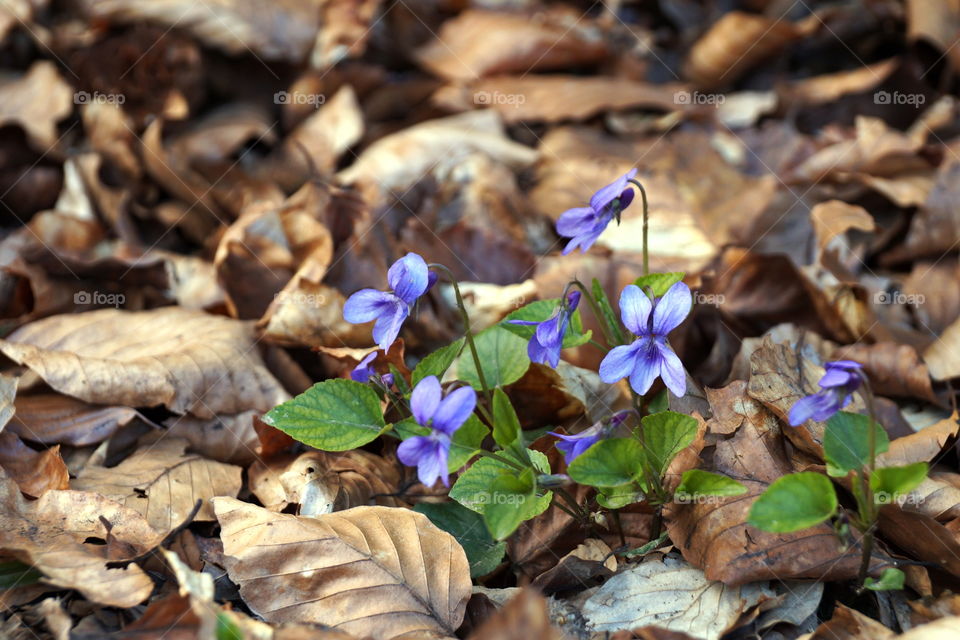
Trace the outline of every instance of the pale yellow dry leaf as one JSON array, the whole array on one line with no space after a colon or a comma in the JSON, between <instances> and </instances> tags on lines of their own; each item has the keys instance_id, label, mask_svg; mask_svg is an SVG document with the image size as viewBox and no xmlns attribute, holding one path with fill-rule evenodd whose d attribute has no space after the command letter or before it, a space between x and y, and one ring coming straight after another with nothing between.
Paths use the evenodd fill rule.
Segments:
<instances>
[{"instance_id":1,"label":"pale yellow dry leaf","mask_svg":"<svg viewBox=\"0 0 960 640\"><path fill-rule=\"evenodd\" d=\"M727 586L720 582L708 581L701 570L672 555L659 558L652 558L611 578L583 604L582 611L587 620L588 628L594 631L611 632L654 625L707 640L715 640L734 627L740 616L759 603L776 595L765 583L750 583L739 586Z\"/></svg>"},{"instance_id":2,"label":"pale yellow dry leaf","mask_svg":"<svg viewBox=\"0 0 960 640\"><path fill-rule=\"evenodd\" d=\"M938 381L946 380L960 376L960 318L945 329L938 339L933 342L923 353L923 358L926 363L932 378Z\"/></svg>"},{"instance_id":3,"label":"pale yellow dry leaf","mask_svg":"<svg viewBox=\"0 0 960 640\"><path fill-rule=\"evenodd\" d=\"M168 532L182 524L200 499L202 505L195 519L199 521L215 519L209 500L217 496L236 496L241 487L242 468L213 461L194 454L183 454L188 442L178 438L166 437L142 448L115 467L87 466L71 484L74 489L95 491L141 513L156 530Z\"/></svg>"},{"instance_id":4,"label":"pale yellow dry leaf","mask_svg":"<svg viewBox=\"0 0 960 640\"><path fill-rule=\"evenodd\" d=\"M452 636L461 623L471 591L468 563L463 549L451 535L435 527L425 516L404 508L359 507L314 518L280 514L230 498L216 498L214 504L222 530L226 567L232 580L239 585L242 598L252 610L270 623L307 622L326 625L358 636L383 640L416 633Z\"/></svg>"},{"instance_id":5,"label":"pale yellow dry leaf","mask_svg":"<svg viewBox=\"0 0 960 640\"><path fill-rule=\"evenodd\" d=\"M811 211L811 218L821 251L825 249L833 239L851 229L866 231L872 231L875 227L873 218L866 210L859 206L849 204L839 200L831 200L815 205Z\"/></svg>"},{"instance_id":6,"label":"pale yellow dry leaf","mask_svg":"<svg viewBox=\"0 0 960 640\"><path fill-rule=\"evenodd\" d=\"M74 91L64 80L53 62L46 60L34 62L25 75L15 80L0 84L0 125L13 124L23 128L34 148L39 152L48 153L58 140L57 123L68 116L72 112L74 105Z\"/></svg>"},{"instance_id":7,"label":"pale yellow dry leaf","mask_svg":"<svg viewBox=\"0 0 960 640\"><path fill-rule=\"evenodd\" d=\"M26 501L13 481L0 469L0 551L35 567L43 573L45 582L64 588L76 589L91 601L107 606L132 607L148 597L153 589L153 582L136 564L121 568L107 568L107 562L130 560L154 548L162 539L162 534L152 529L141 514L97 493L78 491L48 491L36 501ZM108 541L106 545L85 542L91 539Z\"/></svg>"},{"instance_id":8,"label":"pale yellow dry leaf","mask_svg":"<svg viewBox=\"0 0 960 640\"><path fill-rule=\"evenodd\" d=\"M234 414L253 409L266 412L290 397L264 365L255 347L252 324L176 307L167 307L149 311L133 312L111 309L48 317L25 326L0 342L0 351L18 363L30 368L55 390L90 403L139 407L163 405L174 412L210 418L219 413Z\"/></svg>"}]
</instances>

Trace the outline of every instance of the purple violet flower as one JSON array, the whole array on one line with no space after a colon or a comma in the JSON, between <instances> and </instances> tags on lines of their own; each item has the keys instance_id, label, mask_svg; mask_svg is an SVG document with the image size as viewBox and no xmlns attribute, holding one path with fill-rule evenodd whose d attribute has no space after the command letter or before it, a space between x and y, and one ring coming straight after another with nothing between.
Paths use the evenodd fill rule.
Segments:
<instances>
[{"instance_id":1,"label":"purple violet flower","mask_svg":"<svg viewBox=\"0 0 960 640\"><path fill-rule=\"evenodd\" d=\"M431 287L436 280L436 274L429 271L426 263L422 257L414 253L409 253L392 264L388 271L387 278L392 291L386 292L373 289L363 289L351 295L344 305L343 316L346 321L355 324L360 324L376 320L373 331L373 338L380 348L386 350L396 339L404 321L409 316L412 304Z\"/></svg>"},{"instance_id":2,"label":"purple violet flower","mask_svg":"<svg viewBox=\"0 0 960 640\"><path fill-rule=\"evenodd\" d=\"M452 436L469 417L476 406L476 392L469 386L460 387L444 396L437 376L429 376L418 382L411 395L410 405L414 418L419 425L430 428L431 434L424 436L413 436L403 441L399 446L397 453L401 462L408 466L417 466L419 481L426 486L431 488L439 477L449 487L448 459Z\"/></svg>"},{"instance_id":3,"label":"purple violet flower","mask_svg":"<svg viewBox=\"0 0 960 640\"><path fill-rule=\"evenodd\" d=\"M676 282L655 304L637 285L627 285L619 298L622 323L638 338L631 344L613 348L602 361L599 370L600 377L604 382L612 383L628 376L632 389L638 394L645 394L659 375L674 396L682 397L686 390L686 376L682 363L667 341L667 335L684 321L692 306L692 297L689 288L682 282Z\"/></svg>"},{"instance_id":4,"label":"purple violet flower","mask_svg":"<svg viewBox=\"0 0 960 640\"><path fill-rule=\"evenodd\" d=\"M798 426L810 419L817 421L825 421L850 403L853 394L863 382L864 376L861 364L851 360L841 360L825 363L826 372L819 382L822 391L799 399L790 410L788 418L791 426Z\"/></svg>"},{"instance_id":5,"label":"purple violet flower","mask_svg":"<svg viewBox=\"0 0 960 640\"><path fill-rule=\"evenodd\" d=\"M393 383L393 374L389 373L377 376L376 368L371 365L377 356L377 351L374 350L364 357L351 372L351 379L358 382L365 383L369 383L371 379L378 380L382 383L384 387L390 387Z\"/></svg>"},{"instance_id":6,"label":"purple violet flower","mask_svg":"<svg viewBox=\"0 0 960 640\"><path fill-rule=\"evenodd\" d=\"M528 343L528 356L532 362L547 364L553 368L558 367L564 336L571 317L578 306L581 296L581 292L573 290L567 295L566 304L561 304L550 318L541 322L534 321L514 320L508 321L512 324L538 327Z\"/></svg>"},{"instance_id":7,"label":"purple violet flower","mask_svg":"<svg viewBox=\"0 0 960 640\"><path fill-rule=\"evenodd\" d=\"M630 411L622 411L615 414L606 421L600 421L583 431L574 435L569 435L552 432L548 433L562 440L556 444L557 448L563 452L565 460L568 465L576 458L597 442L609 436L618 426L624 422Z\"/></svg>"},{"instance_id":8,"label":"purple violet flower","mask_svg":"<svg viewBox=\"0 0 960 640\"><path fill-rule=\"evenodd\" d=\"M560 236L572 238L562 252L565 256L579 246L584 253L591 247L614 218L619 222L621 212L629 206L634 197L634 190L628 183L637 173L637 169L632 169L612 183L598 190L591 198L589 207L572 208L560 215L556 225L557 232Z\"/></svg>"}]
</instances>

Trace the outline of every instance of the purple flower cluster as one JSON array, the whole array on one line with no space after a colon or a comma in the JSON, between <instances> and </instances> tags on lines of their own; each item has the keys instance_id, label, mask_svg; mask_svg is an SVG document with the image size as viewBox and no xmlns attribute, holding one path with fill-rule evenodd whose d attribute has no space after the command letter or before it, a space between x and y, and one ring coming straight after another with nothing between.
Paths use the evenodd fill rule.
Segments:
<instances>
[{"instance_id":1,"label":"purple flower cluster","mask_svg":"<svg viewBox=\"0 0 960 640\"><path fill-rule=\"evenodd\" d=\"M830 361L825 364L826 372L819 382L822 391L803 398L796 402L791 409L788 416L791 426L798 426L811 419L823 422L850 403L853 394L863 382L862 364L848 360Z\"/></svg>"},{"instance_id":2,"label":"purple flower cluster","mask_svg":"<svg viewBox=\"0 0 960 640\"><path fill-rule=\"evenodd\" d=\"M458 388L444 396L437 376L429 376L420 381L413 390L410 401L412 414L418 424L431 429L430 435L410 437L399 445L397 455L402 463L408 466L417 466L419 482L429 487L433 486L439 477L449 487L448 458L453 435L470 416L476 405L476 392L468 386Z\"/></svg>"},{"instance_id":3,"label":"purple flower cluster","mask_svg":"<svg viewBox=\"0 0 960 640\"><path fill-rule=\"evenodd\" d=\"M385 387L390 387L394 383L393 374L389 373L378 375L375 368L373 367L373 363L377 356L377 351L375 350L366 355L351 372L351 379L358 382L364 383L368 383L372 380L377 381Z\"/></svg>"}]
</instances>

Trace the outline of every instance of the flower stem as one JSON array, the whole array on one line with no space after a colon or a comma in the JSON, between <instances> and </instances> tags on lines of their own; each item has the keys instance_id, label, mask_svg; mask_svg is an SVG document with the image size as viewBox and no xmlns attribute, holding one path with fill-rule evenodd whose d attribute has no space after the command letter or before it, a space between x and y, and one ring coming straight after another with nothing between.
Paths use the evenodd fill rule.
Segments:
<instances>
[{"instance_id":1,"label":"flower stem","mask_svg":"<svg viewBox=\"0 0 960 640\"><path fill-rule=\"evenodd\" d=\"M648 244L648 204L646 192L642 184L635 179L631 178L628 182L634 184L639 190L641 194L643 209L642 243L643 267L643 275L649 275Z\"/></svg>"},{"instance_id":2,"label":"flower stem","mask_svg":"<svg viewBox=\"0 0 960 640\"><path fill-rule=\"evenodd\" d=\"M864 497L860 515L862 531L862 555L858 578L861 585L864 585L869 571L872 552L874 545L874 532L878 514L870 480L876 464L876 440L875 399L869 381L864 375L863 384L863 393L868 415L868 461L866 469L860 469L858 473L861 484L861 491Z\"/></svg>"},{"instance_id":3,"label":"flower stem","mask_svg":"<svg viewBox=\"0 0 960 640\"><path fill-rule=\"evenodd\" d=\"M488 451L484 449L480 449L476 451L483 457L488 457L519 471L526 471L525 467L518 463L494 452Z\"/></svg>"},{"instance_id":4,"label":"flower stem","mask_svg":"<svg viewBox=\"0 0 960 640\"><path fill-rule=\"evenodd\" d=\"M609 345L618 345L623 342L617 339L617 329L609 326L606 318L591 291L577 278L569 282L564 292L564 298L569 287L575 287L580 290L590 306L593 313L599 323L605 339Z\"/></svg>"},{"instance_id":5,"label":"flower stem","mask_svg":"<svg viewBox=\"0 0 960 640\"><path fill-rule=\"evenodd\" d=\"M445 266L437 263L430 263L428 267L444 272L447 276L454 289L457 306L460 312L464 327L465 338L472 355L473 360L481 386L483 392L489 403L492 402L490 389L487 383L480 361L474 338L468 313L456 278L452 272Z\"/></svg>"}]
</instances>

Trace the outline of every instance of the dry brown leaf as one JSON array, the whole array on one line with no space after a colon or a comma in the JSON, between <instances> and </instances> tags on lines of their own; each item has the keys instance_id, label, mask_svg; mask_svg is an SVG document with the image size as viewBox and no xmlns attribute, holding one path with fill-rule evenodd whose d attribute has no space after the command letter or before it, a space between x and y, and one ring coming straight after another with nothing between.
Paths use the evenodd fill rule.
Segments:
<instances>
[{"instance_id":1,"label":"dry brown leaf","mask_svg":"<svg viewBox=\"0 0 960 640\"><path fill-rule=\"evenodd\" d=\"M74 110L74 90L64 81L53 62L45 60L35 62L23 76L0 84L0 125L12 124L22 127L35 150L44 153L51 151L58 139L57 124Z\"/></svg>"},{"instance_id":2,"label":"dry brown leaf","mask_svg":"<svg viewBox=\"0 0 960 640\"><path fill-rule=\"evenodd\" d=\"M563 557L554 567L537 577L531 584L542 592L548 594L574 589L581 590L613 575L617 569L617 560L609 546L599 539L589 538Z\"/></svg>"},{"instance_id":3,"label":"dry brown leaf","mask_svg":"<svg viewBox=\"0 0 960 640\"><path fill-rule=\"evenodd\" d=\"M254 409L235 415L220 415L213 418L198 418L189 415L173 417L164 422L170 435L188 440L192 451L221 462L236 464L248 464L257 458L258 438L253 426L253 420L262 413Z\"/></svg>"},{"instance_id":4,"label":"dry brown leaf","mask_svg":"<svg viewBox=\"0 0 960 640\"><path fill-rule=\"evenodd\" d=\"M234 55L252 53L267 59L301 62L307 59L314 47L320 26L321 2L317 0L280 0L266 4L250 0L207 0L200 4L186 0L158 0L148 3L142 3L135 0L83 0L82 6L91 17L115 23L147 22L166 26L172 29L178 26L192 33L202 42Z\"/></svg>"},{"instance_id":5,"label":"dry brown leaf","mask_svg":"<svg viewBox=\"0 0 960 640\"><path fill-rule=\"evenodd\" d=\"M471 589L468 560L455 538L435 527L425 516L406 509L382 507L361 507L313 518L277 513L229 498L219 498L213 501L220 523L226 563L231 579L240 586L241 596L251 609L270 623L314 622L358 635L384 640L418 632L452 636L462 620Z\"/></svg>"},{"instance_id":6,"label":"dry brown leaf","mask_svg":"<svg viewBox=\"0 0 960 640\"><path fill-rule=\"evenodd\" d=\"M934 262L915 262L910 274L903 282L902 292L920 304L913 305L913 312L923 328L936 335L940 334L952 323L960 317L960 288L954 286L960 279L960 262L954 259L947 258Z\"/></svg>"},{"instance_id":7,"label":"dry brown leaf","mask_svg":"<svg viewBox=\"0 0 960 640\"><path fill-rule=\"evenodd\" d=\"M16 482L25 494L32 497L38 497L48 490L69 488L69 472L60 454L58 445L46 450L36 451L25 445L18 435L9 430L0 432L0 465Z\"/></svg>"},{"instance_id":8,"label":"dry brown leaf","mask_svg":"<svg viewBox=\"0 0 960 640\"><path fill-rule=\"evenodd\" d=\"M854 94L871 90L886 80L901 63L896 57L876 63L838 72L819 75L794 82L784 91L792 103L800 102L815 105L833 102L847 94Z\"/></svg>"},{"instance_id":9,"label":"dry brown leaf","mask_svg":"<svg viewBox=\"0 0 960 640\"><path fill-rule=\"evenodd\" d=\"M45 444L65 444L73 446L82 446L99 443L108 438L120 428L136 419L152 424L135 409L129 407L94 405L63 395L52 392L16 397L15 406L16 412L7 426L7 431L13 432L25 439Z\"/></svg>"},{"instance_id":10,"label":"dry brown leaf","mask_svg":"<svg viewBox=\"0 0 960 640\"><path fill-rule=\"evenodd\" d=\"M953 72L960 71L960 52L956 51L957 34L960 29L960 5L954 0L948 0L932 3L922 0L907 0L905 4L906 10L907 36L912 41L922 40L934 46L949 62Z\"/></svg>"},{"instance_id":11,"label":"dry brown leaf","mask_svg":"<svg viewBox=\"0 0 960 640\"><path fill-rule=\"evenodd\" d=\"M469 9L444 23L437 38L418 51L417 58L421 64L434 73L449 80L470 80L495 74L526 73L538 70L566 68L592 63L603 59L607 53L607 46L598 29L572 9L557 8L543 11L534 16Z\"/></svg>"},{"instance_id":12,"label":"dry brown leaf","mask_svg":"<svg viewBox=\"0 0 960 640\"><path fill-rule=\"evenodd\" d=\"M684 75L701 86L712 87L732 83L749 68L774 55L800 36L801 32L796 25L784 20L738 11L730 11L722 15L692 47L684 64Z\"/></svg>"},{"instance_id":13,"label":"dry brown leaf","mask_svg":"<svg viewBox=\"0 0 960 640\"><path fill-rule=\"evenodd\" d=\"M718 396L731 403L732 410L743 417L742 423L732 437L718 442L713 457L713 470L738 480L748 488L748 494L719 500L711 504L669 504L664 515L670 536L689 562L704 569L707 578L730 584L741 584L752 580L773 579L810 579L831 580L848 578L855 574L858 564L858 555L855 549L844 549L830 525L823 524L791 534L774 534L761 531L745 523L753 502L773 481L794 470L786 454L779 422L773 414L747 395L734 398L730 392Z\"/></svg>"},{"instance_id":14,"label":"dry brown leaf","mask_svg":"<svg viewBox=\"0 0 960 640\"><path fill-rule=\"evenodd\" d=\"M915 349L907 345L888 342L880 342L871 345L855 344L840 348L832 358L837 359L849 359L862 363L868 375L874 392L883 395L917 398L935 404L943 404L933 391L929 372L926 365L921 361Z\"/></svg>"},{"instance_id":15,"label":"dry brown leaf","mask_svg":"<svg viewBox=\"0 0 960 640\"><path fill-rule=\"evenodd\" d=\"M522 122L558 122L572 120L584 120L603 112L638 107L667 111L684 110L685 102L681 92L686 91L685 87L631 82L622 78L561 75L530 76L501 76L481 79L466 87L454 85L442 88L434 96L433 100L442 106L458 110L481 108L494 108L507 123Z\"/></svg>"},{"instance_id":16,"label":"dry brown leaf","mask_svg":"<svg viewBox=\"0 0 960 640\"><path fill-rule=\"evenodd\" d=\"M242 468L217 462L192 454L183 454L188 442L182 439L166 437L142 448L115 467L87 466L72 483L74 489L96 491L142 514L155 530L169 532L184 522L199 500L202 504L195 519L199 521L216 519L208 500L217 496L236 496L241 487Z\"/></svg>"},{"instance_id":17,"label":"dry brown leaf","mask_svg":"<svg viewBox=\"0 0 960 640\"><path fill-rule=\"evenodd\" d=\"M742 615L759 603L775 595L765 583L752 583L735 588L706 578L702 571L679 558L669 555L661 557L651 557L640 564L622 571L609 580L583 604L582 611L589 629L596 632L611 632L629 630L651 624L673 631L683 632L705 640L718 640L724 633L733 629Z\"/></svg>"},{"instance_id":18,"label":"dry brown leaf","mask_svg":"<svg viewBox=\"0 0 960 640\"><path fill-rule=\"evenodd\" d=\"M926 200L912 220L910 229L902 246L896 248L890 255L900 260L913 257L931 256L935 259L952 250L960 239L959 206L960 194L960 162L948 158L937 172L935 182Z\"/></svg>"},{"instance_id":19,"label":"dry brown leaf","mask_svg":"<svg viewBox=\"0 0 960 640\"><path fill-rule=\"evenodd\" d=\"M41 571L48 583L64 588L76 589L91 601L108 606L132 607L148 597L153 589L153 582L137 565L131 565L121 568L107 568L107 562L129 560L155 547L163 536L152 529L140 514L98 494L78 491L48 491L36 501L28 502L22 497L15 483L0 471L0 549ZM91 539L105 540L108 544L87 543Z\"/></svg>"},{"instance_id":20,"label":"dry brown leaf","mask_svg":"<svg viewBox=\"0 0 960 640\"><path fill-rule=\"evenodd\" d=\"M151 311L131 312L109 309L45 318L20 329L0 342L0 351L15 361L30 368L55 390L90 403L139 407L164 405L172 411L210 418L218 413L235 414L252 409L266 412L289 397L263 364L255 349L251 324L176 307L168 307Z\"/></svg>"},{"instance_id":21,"label":"dry brown leaf","mask_svg":"<svg viewBox=\"0 0 960 640\"><path fill-rule=\"evenodd\" d=\"M946 380L960 376L960 331L960 319L958 319L944 330L940 337L931 344L923 353L923 358L932 378L938 381Z\"/></svg>"},{"instance_id":22,"label":"dry brown leaf","mask_svg":"<svg viewBox=\"0 0 960 640\"><path fill-rule=\"evenodd\" d=\"M564 640L568 637L551 624L548 603L535 589L528 588L520 591L501 607L469 636L470 640Z\"/></svg>"},{"instance_id":23,"label":"dry brown leaf","mask_svg":"<svg viewBox=\"0 0 960 640\"><path fill-rule=\"evenodd\" d=\"M865 231L871 231L875 229L873 218L866 210L859 206L851 205L839 200L832 200L816 204L811 211L811 218L821 252L825 250L835 237L843 234L850 229Z\"/></svg>"},{"instance_id":24,"label":"dry brown leaf","mask_svg":"<svg viewBox=\"0 0 960 640\"><path fill-rule=\"evenodd\" d=\"M312 114L296 127L284 141L283 153L288 163L292 164L297 172L298 185L318 171L325 175L334 171L339 156L362 138L364 130L364 119L354 91L348 84L342 88Z\"/></svg>"},{"instance_id":25,"label":"dry brown leaf","mask_svg":"<svg viewBox=\"0 0 960 640\"><path fill-rule=\"evenodd\" d=\"M336 175L343 184L357 184L373 192L368 201L375 207L391 189L402 193L431 172L447 172L472 153L481 152L513 169L521 169L533 163L537 157L537 152L508 138L504 131L501 119L494 110L486 110L465 113L421 123L379 139L364 150L354 163Z\"/></svg>"},{"instance_id":26,"label":"dry brown leaf","mask_svg":"<svg viewBox=\"0 0 960 640\"><path fill-rule=\"evenodd\" d=\"M893 632L878 622L857 611L839 603L830 620L822 624L812 633L801 636L802 640L887 640L896 636Z\"/></svg>"}]
</instances>

